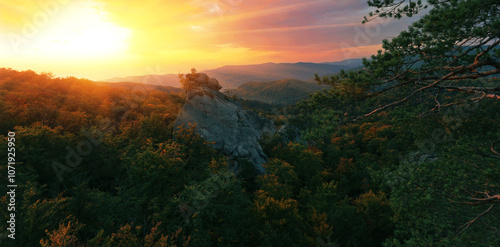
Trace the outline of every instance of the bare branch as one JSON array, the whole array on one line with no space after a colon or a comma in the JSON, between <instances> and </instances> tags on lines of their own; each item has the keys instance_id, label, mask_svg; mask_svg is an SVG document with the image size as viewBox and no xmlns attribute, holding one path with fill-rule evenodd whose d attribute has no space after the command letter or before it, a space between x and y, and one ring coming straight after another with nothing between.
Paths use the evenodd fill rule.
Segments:
<instances>
[{"instance_id":1,"label":"bare branch","mask_svg":"<svg viewBox=\"0 0 500 247\"><path fill-rule=\"evenodd\" d=\"M472 224L485 215L491 211L498 203L497 201L496 203L492 204L489 208L480 214L470 221L461 226L457 231L458 236L459 235L466 231Z\"/></svg>"},{"instance_id":2,"label":"bare branch","mask_svg":"<svg viewBox=\"0 0 500 247\"><path fill-rule=\"evenodd\" d=\"M496 203L500 202L500 194L498 195L489 196L487 192L486 194L484 191L484 194L488 197L484 198L470 198L470 200L476 201L477 204L485 204Z\"/></svg>"},{"instance_id":3,"label":"bare branch","mask_svg":"<svg viewBox=\"0 0 500 247\"><path fill-rule=\"evenodd\" d=\"M494 144L493 142L490 149L494 154L487 154L482 151L477 147L475 149L477 153L481 156L488 158L491 158L500 159L500 154L493 149L494 145L495 141ZM497 155L494 155L495 153Z\"/></svg>"},{"instance_id":4,"label":"bare branch","mask_svg":"<svg viewBox=\"0 0 500 247\"><path fill-rule=\"evenodd\" d=\"M370 98L384 93L393 89L406 85L413 83L414 82L408 81L407 82L399 83L395 85L382 90L378 91L374 93L372 93L363 98L360 99L363 99Z\"/></svg>"},{"instance_id":5,"label":"bare branch","mask_svg":"<svg viewBox=\"0 0 500 247\"><path fill-rule=\"evenodd\" d=\"M496 157L500 158L500 153L495 150L494 148L495 144L499 142L500 140L498 140L492 143L491 144L490 148L491 152L493 152L496 156Z\"/></svg>"},{"instance_id":6,"label":"bare branch","mask_svg":"<svg viewBox=\"0 0 500 247\"><path fill-rule=\"evenodd\" d=\"M360 120L364 118L372 115L378 112L386 109L395 105L396 105L400 104L406 101L414 95L418 90L416 90L411 93L411 94L404 98L398 101L396 101L378 108L374 110L369 113L359 117L353 120L353 122Z\"/></svg>"},{"instance_id":7,"label":"bare branch","mask_svg":"<svg viewBox=\"0 0 500 247\"><path fill-rule=\"evenodd\" d=\"M438 108L437 109L438 111L440 111L441 105L441 104L438 100L439 95L441 91L442 90L438 90L438 92L437 92L434 100L436 103L436 107L434 109Z\"/></svg>"}]
</instances>

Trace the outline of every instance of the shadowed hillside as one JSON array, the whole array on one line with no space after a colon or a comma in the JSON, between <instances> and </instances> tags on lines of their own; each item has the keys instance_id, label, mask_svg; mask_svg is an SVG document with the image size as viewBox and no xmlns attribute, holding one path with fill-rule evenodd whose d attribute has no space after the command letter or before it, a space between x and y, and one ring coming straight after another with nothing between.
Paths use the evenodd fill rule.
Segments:
<instances>
[{"instance_id":1,"label":"shadowed hillside","mask_svg":"<svg viewBox=\"0 0 500 247\"><path fill-rule=\"evenodd\" d=\"M237 89L229 90L229 94L231 94L246 100L252 100L264 102L270 104L289 105L308 98L309 94L325 89L329 88L329 86L320 85L300 80L292 79L281 79L283 80L267 81L254 81L245 83L239 86Z\"/></svg>"},{"instance_id":2,"label":"shadowed hillside","mask_svg":"<svg viewBox=\"0 0 500 247\"><path fill-rule=\"evenodd\" d=\"M203 71L212 77L217 78L225 88L236 88L243 83L251 81L268 81L285 79L290 78L301 80L309 80L313 78L315 74L322 76L336 73L343 69L349 69L354 67L347 65L337 65L310 63L265 63L267 64L233 66L233 65L220 67L218 69Z\"/></svg>"}]
</instances>

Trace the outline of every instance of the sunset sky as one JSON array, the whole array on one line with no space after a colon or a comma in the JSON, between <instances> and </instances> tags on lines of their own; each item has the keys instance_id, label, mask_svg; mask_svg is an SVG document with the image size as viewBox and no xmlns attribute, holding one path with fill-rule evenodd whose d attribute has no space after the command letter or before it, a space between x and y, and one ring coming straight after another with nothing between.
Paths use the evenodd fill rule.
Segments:
<instances>
[{"instance_id":1,"label":"sunset sky","mask_svg":"<svg viewBox=\"0 0 500 247\"><path fill-rule=\"evenodd\" d=\"M39 72L51 72L58 76L74 76L97 80L118 76L122 76L187 72L193 67L199 70L216 68L224 65L253 64L271 62L328 62L368 56L378 51L382 39L394 37L416 19L391 20L361 25L361 19L370 12L365 0L318 0L314 1L278 0L133 0L39 0L22 0L12 1L0 0L0 67L8 67L18 70L30 69Z\"/></svg>"}]
</instances>

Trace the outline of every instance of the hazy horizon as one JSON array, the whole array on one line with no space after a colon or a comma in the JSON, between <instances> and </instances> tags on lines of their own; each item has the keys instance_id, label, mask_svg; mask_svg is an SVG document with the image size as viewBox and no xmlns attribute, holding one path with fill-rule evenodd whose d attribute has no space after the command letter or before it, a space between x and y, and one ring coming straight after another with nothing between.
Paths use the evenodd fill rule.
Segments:
<instances>
[{"instance_id":1,"label":"hazy horizon","mask_svg":"<svg viewBox=\"0 0 500 247\"><path fill-rule=\"evenodd\" d=\"M23 0L16 3L0 2L1 53L0 66L20 70L33 70L37 72L50 72L57 76L72 76L94 80L137 75L184 73L194 67L201 71L229 65L243 65L269 63L329 62L369 56L381 48L381 40L395 36L419 16L396 21L381 19L377 22L361 25L362 17L370 11L365 0L345 1L318 0L309 2L293 1L195 0L164 3L150 1L80 0L76 1L52 0L37 2Z\"/></svg>"}]
</instances>

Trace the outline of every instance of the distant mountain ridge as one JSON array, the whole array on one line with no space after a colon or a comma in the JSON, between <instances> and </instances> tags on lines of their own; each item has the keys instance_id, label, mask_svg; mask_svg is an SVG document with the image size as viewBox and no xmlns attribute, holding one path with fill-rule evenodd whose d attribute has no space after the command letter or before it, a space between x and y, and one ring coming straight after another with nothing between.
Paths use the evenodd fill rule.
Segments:
<instances>
[{"instance_id":1,"label":"distant mountain ridge","mask_svg":"<svg viewBox=\"0 0 500 247\"><path fill-rule=\"evenodd\" d=\"M361 59L350 59L345 61L322 63L309 63L305 62L293 63L269 63L249 65L227 65L216 69L200 71L207 74L212 78L216 78L224 88L234 89L247 82L254 81L272 81L292 78L300 80L313 81L314 75L317 74L320 76L330 75L338 72L342 69L348 70L361 66ZM180 86L177 74L165 74L163 75L150 75L138 76L118 77L107 79L101 81L108 82L131 82L176 87Z\"/></svg>"},{"instance_id":2,"label":"distant mountain ridge","mask_svg":"<svg viewBox=\"0 0 500 247\"><path fill-rule=\"evenodd\" d=\"M352 59L348 59L340 61L332 62L324 62L321 64L339 65L348 66L352 66L353 68L358 67L359 67L363 66L362 59L356 58Z\"/></svg>"}]
</instances>

